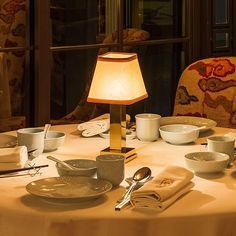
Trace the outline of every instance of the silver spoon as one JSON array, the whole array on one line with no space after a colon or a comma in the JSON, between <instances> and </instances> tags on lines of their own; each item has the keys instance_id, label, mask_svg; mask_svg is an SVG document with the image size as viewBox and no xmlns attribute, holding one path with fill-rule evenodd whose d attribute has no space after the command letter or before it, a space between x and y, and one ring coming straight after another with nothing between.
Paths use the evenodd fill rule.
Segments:
<instances>
[{"instance_id":1,"label":"silver spoon","mask_svg":"<svg viewBox=\"0 0 236 236\"><path fill-rule=\"evenodd\" d=\"M71 170L77 170L77 167L75 167L67 163L56 158L52 156L47 156L47 158L58 163L59 163L65 167Z\"/></svg>"},{"instance_id":2,"label":"silver spoon","mask_svg":"<svg viewBox=\"0 0 236 236\"><path fill-rule=\"evenodd\" d=\"M51 124L45 124L44 129L44 138L46 139L47 138L47 134L51 126Z\"/></svg>"},{"instance_id":3,"label":"silver spoon","mask_svg":"<svg viewBox=\"0 0 236 236\"><path fill-rule=\"evenodd\" d=\"M132 178L132 183L127 191L122 198L122 200L117 206L116 204L115 210L122 210L120 209L130 203L130 197L133 190L134 190L138 183L143 183L148 180L151 176L151 172L150 168L146 167L143 167L141 168L135 172Z\"/></svg>"}]
</instances>

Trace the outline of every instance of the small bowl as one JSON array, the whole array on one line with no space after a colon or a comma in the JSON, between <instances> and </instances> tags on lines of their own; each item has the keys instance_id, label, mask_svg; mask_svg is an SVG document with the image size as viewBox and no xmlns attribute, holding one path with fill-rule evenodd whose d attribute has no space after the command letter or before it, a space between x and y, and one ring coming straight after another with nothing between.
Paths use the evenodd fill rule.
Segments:
<instances>
[{"instance_id":1,"label":"small bowl","mask_svg":"<svg viewBox=\"0 0 236 236\"><path fill-rule=\"evenodd\" d=\"M184 144L188 143L193 142L198 138L199 134L199 130L195 130L200 127L197 126L184 124L171 124L173 125L169 125L161 126L159 129L161 138L167 142L174 144Z\"/></svg>"},{"instance_id":2,"label":"small bowl","mask_svg":"<svg viewBox=\"0 0 236 236\"><path fill-rule=\"evenodd\" d=\"M215 152L192 152L194 153L189 153L185 155L185 161L187 166L192 170L197 173L213 173L222 172L227 166L229 162L229 155L223 153Z\"/></svg>"},{"instance_id":3,"label":"small bowl","mask_svg":"<svg viewBox=\"0 0 236 236\"><path fill-rule=\"evenodd\" d=\"M63 145L65 138L65 133L56 131L49 131L47 132L47 136L44 140L44 152L48 152L56 150L59 147Z\"/></svg>"},{"instance_id":4,"label":"small bowl","mask_svg":"<svg viewBox=\"0 0 236 236\"><path fill-rule=\"evenodd\" d=\"M70 170L65 167L63 167L60 163L56 163L56 167L59 175L62 176L85 176L89 177L95 175L97 169L95 160L81 159L73 159L69 160L66 160L65 162L73 166L79 168L75 170Z\"/></svg>"}]
</instances>

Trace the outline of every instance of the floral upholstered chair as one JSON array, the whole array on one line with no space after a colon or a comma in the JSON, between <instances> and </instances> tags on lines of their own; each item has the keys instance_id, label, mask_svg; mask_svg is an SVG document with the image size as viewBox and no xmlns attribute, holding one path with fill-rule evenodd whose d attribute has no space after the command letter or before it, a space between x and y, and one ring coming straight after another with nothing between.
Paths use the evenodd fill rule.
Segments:
<instances>
[{"instance_id":1,"label":"floral upholstered chair","mask_svg":"<svg viewBox=\"0 0 236 236\"><path fill-rule=\"evenodd\" d=\"M24 102L26 85L24 81L25 69L25 51L14 51L12 52L1 53L0 66L0 81L0 132L18 129L25 126L25 119L24 112L25 106ZM4 48L17 47L25 46L26 18L26 0L0 0L0 47ZM3 64L5 65L3 70Z\"/></svg>"},{"instance_id":2,"label":"floral upholstered chair","mask_svg":"<svg viewBox=\"0 0 236 236\"><path fill-rule=\"evenodd\" d=\"M236 73L235 69L236 65L236 57L221 57L219 58L213 58L203 59L196 62L187 67L182 74L181 78L180 78L176 93L173 115L195 116L208 118L216 121L218 126L236 128Z\"/></svg>"}]
</instances>

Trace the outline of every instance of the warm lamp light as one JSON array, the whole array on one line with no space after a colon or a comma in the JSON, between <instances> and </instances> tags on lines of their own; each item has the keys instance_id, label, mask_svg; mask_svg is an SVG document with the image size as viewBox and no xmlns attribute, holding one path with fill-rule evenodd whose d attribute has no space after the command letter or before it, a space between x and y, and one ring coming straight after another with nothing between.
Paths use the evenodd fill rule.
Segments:
<instances>
[{"instance_id":1,"label":"warm lamp light","mask_svg":"<svg viewBox=\"0 0 236 236\"><path fill-rule=\"evenodd\" d=\"M147 97L148 96L146 91L138 61L137 54L133 53L109 52L108 53L98 56L95 70L87 101L89 102L102 103L106 103L110 104L110 147L102 151L102 153L117 153L125 155L127 161L136 157L134 149L126 147L126 112L125 105L129 105L139 101Z\"/></svg>"}]
</instances>

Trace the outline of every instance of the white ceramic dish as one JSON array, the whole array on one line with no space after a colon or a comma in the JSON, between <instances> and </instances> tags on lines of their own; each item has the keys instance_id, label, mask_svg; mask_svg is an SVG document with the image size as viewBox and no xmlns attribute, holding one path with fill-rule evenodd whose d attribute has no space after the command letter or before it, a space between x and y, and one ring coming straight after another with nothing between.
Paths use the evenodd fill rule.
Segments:
<instances>
[{"instance_id":1,"label":"white ceramic dish","mask_svg":"<svg viewBox=\"0 0 236 236\"><path fill-rule=\"evenodd\" d=\"M95 160L81 159L73 159L69 160L63 161L77 168L76 170L70 170L67 168L63 167L60 163L56 163L56 167L59 175L62 176L91 176L95 175L97 169Z\"/></svg>"},{"instance_id":2,"label":"white ceramic dish","mask_svg":"<svg viewBox=\"0 0 236 236\"><path fill-rule=\"evenodd\" d=\"M6 148L15 147L17 144L17 138L14 136L6 134L0 134L0 148Z\"/></svg>"},{"instance_id":3,"label":"white ceramic dish","mask_svg":"<svg viewBox=\"0 0 236 236\"><path fill-rule=\"evenodd\" d=\"M49 200L56 200L76 202L92 200L97 198L103 195L107 192L112 188L112 184L108 181L95 179L87 177L81 177L83 176L77 177L68 176L66 177L53 177L42 179L37 180L27 184L26 189L29 193L35 196L43 198Z\"/></svg>"},{"instance_id":4,"label":"white ceramic dish","mask_svg":"<svg viewBox=\"0 0 236 236\"><path fill-rule=\"evenodd\" d=\"M47 132L47 136L44 140L44 152L48 152L53 151L57 149L61 146L63 145L65 138L65 133L56 131L49 131Z\"/></svg>"},{"instance_id":5,"label":"white ceramic dish","mask_svg":"<svg viewBox=\"0 0 236 236\"><path fill-rule=\"evenodd\" d=\"M160 121L160 125L162 126L172 124L185 124L194 125L199 127L204 126L206 126L207 127L203 129L199 132L204 132L211 129L212 128L214 128L217 124L216 122L210 119L200 117L184 116L169 116L167 117L162 117Z\"/></svg>"},{"instance_id":6,"label":"white ceramic dish","mask_svg":"<svg viewBox=\"0 0 236 236\"><path fill-rule=\"evenodd\" d=\"M136 132L131 130L128 130L126 134L126 139L129 140L136 138ZM108 139L110 137L110 133L108 132L102 132L104 133L100 133L99 136L101 136L103 138Z\"/></svg>"},{"instance_id":7,"label":"white ceramic dish","mask_svg":"<svg viewBox=\"0 0 236 236\"><path fill-rule=\"evenodd\" d=\"M174 125L169 125L161 126L159 129L161 138L167 142L171 143L172 144L184 144L188 143L193 142L198 138L199 134L199 130L195 130L199 127L197 126L185 124L172 124Z\"/></svg>"},{"instance_id":8,"label":"white ceramic dish","mask_svg":"<svg viewBox=\"0 0 236 236\"><path fill-rule=\"evenodd\" d=\"M192 152L194 153L189 153L185 155L185 161L187 166L192 170L197 173L213 173L222 172L227 166L229 161L229 157L227 154L216 152Z\"/></svg>"}]
</instances>

